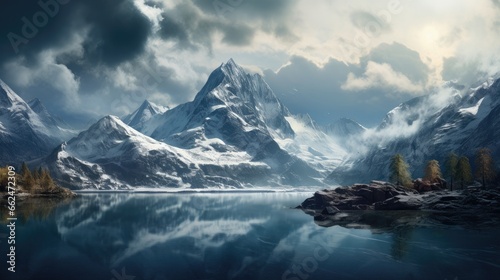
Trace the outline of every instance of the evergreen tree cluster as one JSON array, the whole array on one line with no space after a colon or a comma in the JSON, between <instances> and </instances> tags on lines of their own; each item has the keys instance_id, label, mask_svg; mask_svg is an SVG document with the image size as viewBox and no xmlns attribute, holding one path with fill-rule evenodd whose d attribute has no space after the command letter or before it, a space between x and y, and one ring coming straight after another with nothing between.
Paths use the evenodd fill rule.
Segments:
<instances>
[{"instance_id":1,"label":"evergreen tree cluster","mask_svg":"<svg viewBox=\"0 0 500 280\"><path fill-rule=\"evenodd\" d=\"M52 190L57 187L54 181L51 176L49 171L40 167L31 171L23 161L20 171L16 176L16 183L17 187L21 187L25 191L33 193L42 192L47 192ZM6 166L0 169L0 190L4 191L7 187L7 174L8 170Z\"/></svg>"},{"instance_id":2,"label":"evergreen tree cluster","mask_svg":"<svg viewBox=\"0 0 500 280\"><path fill-rule=\"evenodd\" d=\"M459 156L454 153L450 153L446 159L445 164L445 175L450 181L450 188L453 190L454 183L458 183L462 189L467 185L473 182L474 178L471 166L468 157L464 156ZM497 178L490 149L482 148L477 151L475 158L475 178L479 180L483 187ZM411 187L412 180L409 170L409 166L405 161L401 154L397 154L391 159L390 170L390 179L393 183L407 187ZM429 160L424 171L424 180L433 183L437 182L443 178L438 160Z\"/></svg>"}]
</instances>

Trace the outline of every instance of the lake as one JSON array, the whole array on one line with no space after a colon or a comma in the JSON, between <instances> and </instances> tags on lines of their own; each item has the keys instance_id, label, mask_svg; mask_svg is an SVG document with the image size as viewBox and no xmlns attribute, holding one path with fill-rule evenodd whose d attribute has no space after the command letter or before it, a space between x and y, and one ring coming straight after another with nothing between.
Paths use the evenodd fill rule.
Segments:
<instances>
[{"instance_id":1,"label":"lake","mask_svg":"<svg viewBox=\"0 0 500 280\"><path fill-rule=\"evenodd\" d=\"M104 193L100 194L81 194L78 198L68 202L54 203L27 202L18 206L20 215L16 229L16 273L8 272L6 261L7 245L4 225L0 241L2 270L0 279L104 279L108 280L175 279L443 279L500 279L500 227L494 226L479 229L472 227L426 223L422 224L409 223L408 226L369 228L364 225L352 225L348 228L336 225L328 227L321 226L301 210L292 209L313 193L223 193L179 194L153 193L147 194Z\"/></svg>"}]
</instances>

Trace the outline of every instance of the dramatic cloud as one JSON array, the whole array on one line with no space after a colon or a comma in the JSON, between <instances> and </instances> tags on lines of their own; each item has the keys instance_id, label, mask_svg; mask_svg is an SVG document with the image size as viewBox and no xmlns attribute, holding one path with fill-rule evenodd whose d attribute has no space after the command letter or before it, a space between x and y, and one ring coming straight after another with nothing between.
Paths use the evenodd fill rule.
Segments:
<instances>
[{"instance_id":1,"label":"dramatic cloud","mask_svg":"<svg viewBox=\"0 0 500 280\"><path fill-rule=\"evenodd\" d=\"M387 89L399 92L422 92L423 88L422 85L412 83L409 78L401 73L395 71L390 65L385 63L381 64L372 61L368 61L365 73L360 78L351 73L348 76L346 82L342 85L342 89L349 90L353 90L357 91L375 88Z\"/></svg>"},{"instance_id":2,"label":"dramatic cloud","mask_svg":"<svg viewBox=\"0 0 500 280\"><path fill-rule=\"evenodd\" d=\"M25 1L5 0L0 11L0 76L26 99L37 97L51 110L65 117L73 115L95 118L109 113L120 115L130 112L146 98L170 106L189 101L203 85L210 72L231 57L245 68L264 75L272 87L293 113L308 113L321 123L331 122L341 117L349 117L368 125L376 125L393 106L438 87L446 80L455 80L458 84L469 85L499 72L500 5L498 0L461 1L405 0L374 1L368 0L345 1L270 0L192 0L53 0Z\"/></svg>"},{"instance_id":3,"label":"dramatic cloud","mask_svg":"<svg viewBox=\"0 0 500 280\"><path fill-rule=\"evenodd\" d=\"M321 67L302 57L293 57L288 64L275 73L271 71L265 71L265 78L275 91L294 112L308 113L321 123L330 123L341 117L348 117L369 126L376 125L382 118L385 113L406 99L424 94L425 85L431 72L421 60L416 52L400 44L383 44L376 47L368 54L360 59L359 64L346 64L333 59ZM363 113L358 112L363 107ZM379 115L378 119L372 116Z\"/></svg>"}]
</instances>

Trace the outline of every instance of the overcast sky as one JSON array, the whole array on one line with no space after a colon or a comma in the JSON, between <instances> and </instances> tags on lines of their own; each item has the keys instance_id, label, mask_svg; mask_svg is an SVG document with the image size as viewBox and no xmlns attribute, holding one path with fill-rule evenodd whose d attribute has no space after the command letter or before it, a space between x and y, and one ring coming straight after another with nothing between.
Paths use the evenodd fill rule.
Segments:
<instances>
[{"instance_id":1,"label":"overcast sky","mask_svg":"<svg viewBox=\"0 0 500 280\"><path fill-rule=\"evenodd\" d=\"M0 12L0 77L26 100L37 97L53 112L73 122L113 114L121 116L135 109L145 99L171 107L191 100L203 85L211 71L230 58L250 71L261 73L278 96L293 113L308 113L321 124L327 124L341 117L349 117L366 126L379 124L387 111L402 102L430 91L449 79L466 85L497 73L500 65L500 0L419 0L360 0L352 1L330 0L195 0L191 1L175 0L44 0L38 1L2 0Z\"/></svg>"}]
</instances>

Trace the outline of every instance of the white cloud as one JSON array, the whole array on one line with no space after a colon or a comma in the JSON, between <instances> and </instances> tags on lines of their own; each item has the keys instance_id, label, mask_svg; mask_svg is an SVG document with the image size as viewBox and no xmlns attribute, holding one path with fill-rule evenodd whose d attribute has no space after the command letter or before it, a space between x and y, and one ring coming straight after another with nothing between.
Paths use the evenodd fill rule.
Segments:
<instances>
[{"instance_id":1,"label":"white cloud","mask_svg":"<svg viewBox=\"0 0 500 280\"><path fill-rule=\"evenodd\" d=\"M75 106L79 99L78 92L80 84L79 80L66 65L55 62L55 57L49 54L40 55L40 62L33 66L28 66L22 57L11 61L4 65L4 69L8 69L9 76L9 80L13 81L15 86L23 88L35 86L41 83L49 86L53 89L53 101L56 100L62 105Z\"/></svg>"},{"instance_id":2,"label":"white cloud","mask_svg":"<svg viewBox=\"0 0 500 280\"><path fill-rule=\"evenodd\" d=\"M385 63L380 64L369 60L364 74L357 78L353 73L349 73L347 80L342 86L342 89L354 91L364 90L374 88L384 88L399 92L404 92L417 93L423 91L423 86L419 84L414 83L407 77L401 73L394 71L390 65Z\"/></svg>"},{"instance_id":3,"label":"white cloud","mask_svg":"<svg viewBox=\"0 0 500 280\"><path fill-rule=\"evenodd\" d=\"M368 146L377 145L381 147L398 138L407 138L412 136L419 131L423 124L432 116L452 102L455 95L459 94L457 90L447 87L442 87L431 94L408 102L413 105L408 105L404 103L389 112L382 127L367 129L363 135L359 144Z\"/></svg>"},{"instance_id":4,"label":"white cloud","mask_svg":"<svg viewBox=\"0 0 500 280\"><path fill-rule=\"evenodd\" d=\"M161 12L162 14L163 10L155 6L153 7L146 5L144 0L135 0L134 3L137 8L152 22L154 31L158 31L160 29L160 25L159 24L163 18L162 17Z\"/></svg>"}]
</instances>

